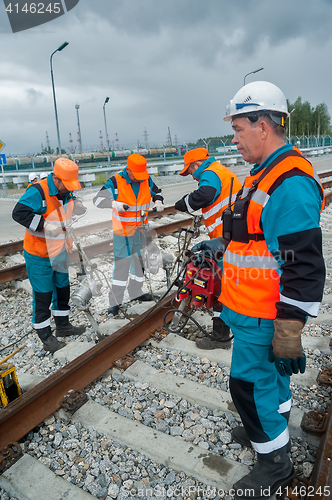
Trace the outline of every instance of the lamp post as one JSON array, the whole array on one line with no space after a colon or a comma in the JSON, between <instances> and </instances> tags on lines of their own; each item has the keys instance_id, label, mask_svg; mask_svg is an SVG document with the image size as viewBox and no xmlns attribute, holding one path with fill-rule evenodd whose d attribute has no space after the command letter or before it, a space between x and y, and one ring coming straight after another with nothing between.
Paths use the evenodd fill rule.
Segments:
<instances>
[{"instance_id":1,"label":"lamp post","mask_svg":"<svg viewBox=\"0 0 332 500\"><path fill-rule=\"evenodd\" d=\"M77 118L78 132L80 147L80 153L82 153L82 145L81 132L80 125L79 114L79 110L80 106L77 104L76 103L75 108L77 112Z\"/></svg>"},{"instance_id":2,"label":"lamp post","mask_svg":"<svg viewBox=\"0 0 332 500\"><path fill-rule=\"evenodd\" d=\"M261 68L256 70L248 73L248 74L245 75L244 80L244 85L246 85L245 81L247 76L250 76L248 75L256 73L264 69L263 67Z\"/></svg>"},{"instance_id":3,"label":"lamp post","mask_svg":"<svg viewBox=\"0 0 332 500\"><path fill-rule=\"evenodd\" d=\"M288 142L291 143L290 139L291 135L290 133L291 131L291 115L294 110L295 112L295 108L291 110L289 114L289 127Z\"/></svg>"},{"instance_id":4,"label":"lamp post","mask_svg":"<svg viewBox=\"0 0 332 500\"><path fill-rule=\"evenodd\" d=\"M51 78L52 82L53 95L55 114L56 123L58 142L59 156L61 156L61 145L59 129L58 118L56 100L55 90L53 73L52 60L53 57L56 52L61 51L70 43L66 42L65 42L53 52L50 57Z\"/></svg>"},{"instance_id":5,"label":"lamp post","mask_svg":"<svg viewBox=\"0 0 332 500\"><path fill-rule=\"evenodd\" d=\"M109 101L109 97L106 97L103 107L104 121L105 128L105 132L107 144L108 163L109 166L110 164L110 158L109 145L109 141L107 129L106 116L105 107L106 105Z\"/></svg>"}]
</instances>

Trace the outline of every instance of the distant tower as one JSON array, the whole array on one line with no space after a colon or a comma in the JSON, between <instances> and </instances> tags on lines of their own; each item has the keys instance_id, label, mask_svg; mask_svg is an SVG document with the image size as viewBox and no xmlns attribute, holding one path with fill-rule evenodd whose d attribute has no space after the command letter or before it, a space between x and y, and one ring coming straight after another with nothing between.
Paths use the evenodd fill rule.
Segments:
<instances>
[{"instance_id":1,"label":"distant tower","mask_svg":"<svg viewBox=\"0 0 332 500\"><path fill-rule=\"evenodd\" d=\"M102 151L104 150L103 143L102 138L103 140L102 133L100 130L100 137L99 135L100 143L100 150Z\"/></svg>"},{"instance_id":2,"label":"distant tower","mask_svg":"<svg viewBox=\"0 0 332 500\"><path fill-rule=\"evenodd\" d=\"M148 135L149 135L146 129L145 127L143 135L144 137L145 144L145 148L148 149Z\"/></svg>"},{"instance_id":3,"label":"distant tower","mask_svg":"<svg viewBox=\"0 0 332 500\"><path fill-rule=\"evenodd\" d=\"M47 151L50 152L50 143L48 133L46 130L46 139Z\"/></svg>"},{"instance_id":4,"label":"distant tower","mask_svg":"<svg viewBox=\"0 0 332 500\"><path fill-rule=\"evenodd\" d=\"M69 149L71 153L74 153L74 149L72 135L73 134L69 133L69 141L70 145Z\"/></svg>"},{"instance_id":5,"label":"distant tower","mask_svg":"<svg viewBox=\"0 0 332 500\"><path fill-rule=\"evenodd\" d=\"M77 104L76 103L75 108L77 112L77 117L78 133L78 137L77 141L79 142L79 150L81 154L82 152L82 145L81 132L80 125L79 114L79 110L80 106Z\"/></svg>"},{"instance_id":6,"label":"distant tower","mask_svg":"<svg viewBox=\"0 0 332 500\"><path fill-rule=\"evenodd\" d=\"M117 132L115 135L116 136L115 140L116 146L116 150L119 150L119 140Z\"/></svg>"},{"instance_id":7,"label":"distant tower","mask_svg":"<svg viewBox=\"0 0 332 500\"><path fill-rule=\"evenodd\" d=\"M168 127L167 143L168 146L171 147L172 147L172 140L171 136L170 127Z\"/></svg>"}]
</instances>

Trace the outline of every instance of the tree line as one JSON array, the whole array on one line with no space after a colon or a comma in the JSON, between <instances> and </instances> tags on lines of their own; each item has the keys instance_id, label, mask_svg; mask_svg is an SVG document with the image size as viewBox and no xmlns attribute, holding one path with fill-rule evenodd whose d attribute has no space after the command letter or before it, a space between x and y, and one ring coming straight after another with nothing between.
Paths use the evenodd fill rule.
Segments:
<instances>
[{"instance_id":1,"label":"tree line","mask_svg":"<svg viewBox=\"0 0 332 500\"><path fill-rule=\"evenodd\" d=\"M318 104L315 108L307 101L302 102L302 98L298 97L296 101L292 104L287 99L288 110L291 114L290 125L290 136L318 136L330 135L332 134L331 121L331 117L329 113L327 105L324 103ZM289 126L289 121L287 127Z\"/></svg>"}]
</instances>

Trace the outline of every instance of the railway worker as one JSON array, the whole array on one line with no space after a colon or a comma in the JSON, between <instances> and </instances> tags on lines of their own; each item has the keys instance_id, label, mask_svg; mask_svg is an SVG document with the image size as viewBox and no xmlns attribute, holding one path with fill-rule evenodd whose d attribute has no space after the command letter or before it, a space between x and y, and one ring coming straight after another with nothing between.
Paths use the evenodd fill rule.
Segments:
<instances>
[{"instance_id":1,"label":"railway worker","mask_svg":"<svg viewBox=\"0 0 332 500\"><path fill-rule=\"evenodd\" d=\"M251 472L234 484L236 497L258 499L267 488L270 496L282 485L289 485L294 475L293 466L287 454L290 449L288 423L291 407L290 375L305 371L306 358L301 343L301 334L308 316L317 316L323 293L325 269L322 251L322 236L319 224L321 211L324 205L324 193L318 177L312 166L297 149L285 143L285 120L289 116L286 99L281 90L271 83L258 81L242 87L227 106L225 121L231 121L234 132L233 141L244 160L254 165L249 176L245 180L243 190L235 202L233 216L232 238L224 255L222 289L220 300L223 305L221 317L232 329L234 340L230 377L230 389L232 398L244 425L233 429L233 438L244 445L253 447L257 453L257 462Z\"/></svg>"},{"instance_id":2,"label":"railway worker","mask_svg":"<svg viewBox=\"0 0 332 500\"><path fill-rule=\"evenodd\" d=\"M72 240L66 234L63 221L69 222L73 214L84 214L85 208L79 201L74 199L72 192L81 188L78 178L78 166L72 161L65 158L58 158L54 164L54 170L46 178L34 184L25 192L16 205L13 210L12 216L15 221L26 227L24 242L24 254L28 276L33 290L33 315L32 322L45 350L53 353L65 345L56 338L82 334L85 330L84 326L75 327L69 321L69 308L70 289L68 273L69 258L68 254L72 248ZM50 308L51 304L56 327L55 336L53 336L50 324L51 313Z\"/></svg>"},{"instance_id":3,"label":"railway worker","mask_svg":"<svg viewBox=\"0 0 332 500\"><path fill-rule=\"evenodd\" d=\"M145 224L148 220L148 211L151 200L154 202L153 209L161 213L164 208L162 193L150 177L146 169L147 161L143 156L133 153L127 157L127 164L124 170L108 179L106 183L97 194L93 201L98 208L112 208L114 267L111 292L109 294L109 306L108 313L110 317L115 316L119 311L119 305L121 305L129 276L128 291L130 300L148 301L152 299L150 293L143 293L142 288L144 281L144 271L141 257L142 239L140 230L141 222L141 211L146 211Z\"/></svg>"},{"instance_id":4,"label":"railway worker","mask_svg":"<svg viewBox=\"0 0 332 500\"><path fill-rule=\"evenodd\" d=\"M33 184L37 183L38 181L38 176L35 172L31 172L33 173L30 173L28 178L29 180L27 187L27 188L31 186Z\"/></svg>"},{"instance_id":5,"label":"railway worker","mask_svg":"<svg viewBox=\"0 0 332 500\"><path fill-rule=\"evenodd\" d=\"M40 175L40 180L41 180L47 177L48 176L47 172L42 172Z\"/></svg>"},{"instance_id":6,"label":"railway worker","mask_svg":"<svg viewBox=\"0 0 332 500\"><path fill-rule=\"evenodd\" d=\"M236 175L220 163L216 161L214 157L210 157L207 148L197 148L187 152L184 156L184 167L179 175L186 176L191 174L194 179L198 181L198 189L184 196L175 203L175 208L180 211L192 213L197 210L202 209L204 223L210 238L222 237L223 226L222 215L228 205L230 196L231 179L233 178L232 193L231 201L234 202L237 192L241 189L241 184ZM201 349L229 348L231 345L231 340L230 329L219 316L220 312L220 307L218 303L214 307L213 327L211 335L196 340L196 346Z\"/></svg>"}]
</instances>

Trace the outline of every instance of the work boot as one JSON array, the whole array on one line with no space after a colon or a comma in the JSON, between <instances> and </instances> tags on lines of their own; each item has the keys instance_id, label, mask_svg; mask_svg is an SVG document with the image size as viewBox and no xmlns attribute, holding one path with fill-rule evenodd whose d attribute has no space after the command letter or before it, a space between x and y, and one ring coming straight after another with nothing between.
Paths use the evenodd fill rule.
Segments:
<instances>
[{"instance_id":1,"label":"work boot","mask_svg":"<svg viewBox=\"0 0 332 500\"><path fill-rule=\"evenodd\" d=\"M108 308L108 317L111 318L114 316L116 316L119 312L119 305L113 305Z\"/></svg>"},{"instance_id":2,"label":"work boot","mask_svg":"<svg viewBox=\"0 0 332 500\"><path fill-rule=\"evenodd\" d=\"M234 428L233 428L231 432L231 433L233 440L245 447L252 448L252 444L244 427L242 426L238 426ZM289 453L291 449L291 442L289 441L286 446L286 452Z\"/></svg>"},{"instance_id":3,"label":"work boot","mask_svg":"<svg viewBox=\"0 0 332 500\"><path fill-rule=\"evenodd\" d=\"M210 350L218 348L227 349L231 347L231 341L232 337L230 333L230 328L224 323L225 322L216 316L213 320L213 330L211 335L196 340L196 346L200 349Z\"/></svg>"},{"instance_id":4,"label":"work boot","mask_svg":"<svg viewBox=\"0 0 332 500\"><path fill-rule=\"evenodd\" d=\"M137 300L141 302L153 301L154 299L158 300L160 297L161 296L153 295L150 293L145 293L131 300Z\"/></svg>"},{"instance_id":5,"label":"work boot","mask_svg":"<svg viewBox=\"0 0 332 500\"><path fill-rule=\"evenodd\" d=\"M62 348L67 344L64 342L59 341L52 335L42 342L44 350L53 353Z\"/></svg>"},{"instance_id":6,"label":"work boot","mask_svg":"<svg viewBox=\"0 0 332 500\"><path fill-rule=\"evenodd\" d=\"M54 318L56 325L56 337L60 337L75 336L80 335L85 332L86 328L85 326L79 326L77 327L72 325L69 321L69 320L68 316L54 316Z\"/></svg>"},{"instance_id":7,"label":"work boot","mask_svg":"<svg viewBox=\"0 0 332 500\"><path fill-rule=\"evenodd\" d=\"M45 327L40 329L36 329L36 331L39 337L42 342L44 350L48 351L52 353L60 349L66 345L64 342L60 342L52 335L52 331L50 326L49 325Z\"/></svg>"},{"instance_id":8,"label":"work boot","mask_svg":"<svg viewBox=\"0 0 332 500\"><path fill-rule=\"evenodd\" d=\"M267 454L263 454L257 453L257 462L251 472L238 481L233 486L235 493L235 498L238 500L249 498L253 500L265 499L271 496L278 490L290 485L294 477L295 473L293 465L286 452L286 446Z\"/></svg>"}]
</instances>

